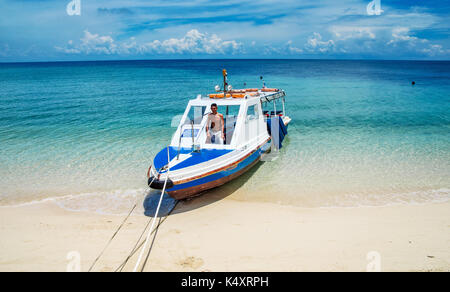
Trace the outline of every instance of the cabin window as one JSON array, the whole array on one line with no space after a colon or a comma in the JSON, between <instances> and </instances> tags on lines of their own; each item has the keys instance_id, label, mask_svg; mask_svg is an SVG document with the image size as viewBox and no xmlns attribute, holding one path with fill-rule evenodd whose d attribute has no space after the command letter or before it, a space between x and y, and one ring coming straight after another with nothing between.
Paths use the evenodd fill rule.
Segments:
<instances>
[{"instance_id":1,"label":"cabin window","mask_svg":"<svg viewBox=\"0 0 450 292\"><path fill-rule=\"evenodd\" d=\"M231 144L234 135L236 124L238 118L240 107L239 105L229 105L227 106L223 106L224 110L225 111L221 112L224 116L225 134L225 144L227 145Z\"/></svg>"},{"instance_id":2,"label":"cabin window","mask_svg":"<svg viewBox=\"0 0 450 292\"><path fill-rule=\"evenodd\" d=\"M230 145L234 136L235 128L236 128L236 124L239 114L240 106L238 105L220 105L218 108L218 113L222 114L224 119L224 133L223 133L225 138L224 143L226 145ZM212 141L207 139L206 143L213 143Z\"/></svg>"},{"instance_id":3,"label":"cabin window","mask_svg":"<svg viewBox=\"0 0 450 292\"><path fill-rule=\"evenodd\" d=\"M184 124L191 124L192 120L194 123L194 125L198 125L201 124L202 120L206 110L206 106L192 106L190 109L185 121Z\"/></svg>"},{"instance_id":4,"label":"cabin window","mask_svg":"<svg viewBox=\"0 0 450 292\"><path fill-rule=\"evenodd\" d=\"M259 116L259 114L258 105L252 105L248 107L247 112L247 120L253 120L258 118Z\"/></svg>"}]
</instances>

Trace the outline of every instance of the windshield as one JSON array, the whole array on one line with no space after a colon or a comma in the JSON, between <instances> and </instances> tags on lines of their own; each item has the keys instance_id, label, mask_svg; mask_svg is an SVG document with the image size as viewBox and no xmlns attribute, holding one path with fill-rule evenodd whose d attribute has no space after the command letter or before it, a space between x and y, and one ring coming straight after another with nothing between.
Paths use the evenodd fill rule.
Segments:
<instances>
[{"instance_id":1,"label":"windshield","mask_svg":"<svg viewBox=\"0 0 450 292\"><path fill-rule=\"evenodd\" d=\"M194 125L198 125L201 124L202 120L206 110L206 106L191 106L191 107L187 116L183 124L191 124L192 120L194 123Z\"/></svg>"}]
</instances>

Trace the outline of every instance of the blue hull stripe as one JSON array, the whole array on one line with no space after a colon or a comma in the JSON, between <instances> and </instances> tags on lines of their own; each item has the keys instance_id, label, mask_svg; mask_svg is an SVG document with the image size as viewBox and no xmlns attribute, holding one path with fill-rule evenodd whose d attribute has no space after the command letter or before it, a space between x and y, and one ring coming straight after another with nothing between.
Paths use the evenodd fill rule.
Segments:
<instances>
[{"instance_id":1,"label":"blue hull stripe","mask_svg":"<svg viewBox=\"0 0 450 292\"><path fill-rule=\"evenodd\" d=\"M203 149L198 153L194 152L189 148L181 148L180 154L191 154L192 156L171 168L172 171L177 170L199 164L214 159L231 152L232 150L205 149ZM164 166L167 165L168 161L167 148L164 148L155 156L154 161L154 165L156 170L158 170ZM174 159L178 154L178 148L174 147L169 147L169 152L170 160ZM160 172L164 173L165 171Z\"/></svg>"},{"instance_id":2,"label":"blue hull stripe","mask_svg":"<svg viewBox=\"0 0 450 292\"><path fill-rule=\"evenodd\" d=\"M252 163L256 160L259 159L262 153L267 151L270 148L271 142L269 141L261 147L257 149L257 150L244 160L239 163L238 165L234 166L230 166L230 168L192 181L174 186L168 190L169 193L173 191L177 191L193 187L212 182L219 179L229 176L241 170L246 167Z\"/></svg>"}]
</instances>

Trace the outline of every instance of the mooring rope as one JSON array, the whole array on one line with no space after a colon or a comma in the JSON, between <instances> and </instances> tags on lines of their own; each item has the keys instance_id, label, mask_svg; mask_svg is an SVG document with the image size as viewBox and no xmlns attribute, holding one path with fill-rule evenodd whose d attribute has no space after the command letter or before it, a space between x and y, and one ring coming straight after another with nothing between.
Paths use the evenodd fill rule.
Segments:
<instances>
[{"instance_id":1,"label":"mooring rope","mask_svg":"<svg viewBox=\"0 0 450 292\"><path fill-rule=\"evenodd\" d=\"M115 271L116 272L122 272L123 269L131 258L136 252L143 244L145 242L140 242L144 234L151 222L151 219L150 219L144 228L137 241L127 257L118 267ZM157 228L159 227L158 225Z\"/></svg>"},{"instance_id":2,"label":"mooring rope","mask_svg":"<svg viewBox=\"0 0 450 292\"><path fill-rule=\"evenodd\" d=\"M151 217L141 234L133 248L130 252L126 259L123 261L115 271L116 272L122 272L123 269L134 254L141 248L144 243L145 242L140 242L144 234L151 222L152 218ZM155 230L152 231L152 234L159 228L161 224L165 222L165 221L173 212L177 206L180 201L177 200L174 206L170 211L164 218L163 220L159 222L155 229Z\"/></svg>"},{"instance_id":3,"label":"mooring rope","mask_svg":"<svg viewBox=\"0 0 450 292\"><path fill-rule=\"evenodd\" d=\"M166 177L163 188L161 192L161 193L158 205L153 220L143 247L141 251L137 262L132 272L136 272L139 266L145 251L147 248L148 242L151 236L159 211L165 191L170 172L170 158L169 147L167 147L168 162L167 167ZM141 270L142 271L145 266L144 264Z\"/></svg>"},{"instance_id":4,"label":"mooring rope","mask_svg":"<svg viewBox=\"0 0 450 292\"><path fill-rule=\"evenodd\" d=\"M101 252L94 261L90 267L88 271L89 272L91 272L95 265L102 256L109 246L115 237L119 232L131 215L137 206L137 204L139 197L138 197L135 204L132 207L128 214L116 230ZM147 188L144 192L143 195L145 195L148 191L151 188ZM155 176L149 185L151 185L156 178L156 176Z\"/></svg>"},{"instance_id":5,"label":"mooring rope","mask_svg":"<svg viewBox=\"0 0 450 292\"><path fill-rule=\"evenodd\" d=\"M119 226L105 246L101 252L94 261L90 267L88 271L89 272L91 272L93 268L98 261L104 253L109 246L112 241L118 233L130 216L135 209L137 205L137 202L132 208L126 217L123 221Z\"/></svg>"},{"instance_id":6,"label":"mooring rope","mask_svg":"<svg viewBox=\"0 0 450 292\"><path fill-rule=\"evenodd\" d=\"M154 233L152 241L148 251L145 259L142 265L140 272L143 272L145 267L147 263L152 249L159 229L158 226L159 226L161 222L161 218L159 218L159 221Z\"/></svg>"}]
</instances>

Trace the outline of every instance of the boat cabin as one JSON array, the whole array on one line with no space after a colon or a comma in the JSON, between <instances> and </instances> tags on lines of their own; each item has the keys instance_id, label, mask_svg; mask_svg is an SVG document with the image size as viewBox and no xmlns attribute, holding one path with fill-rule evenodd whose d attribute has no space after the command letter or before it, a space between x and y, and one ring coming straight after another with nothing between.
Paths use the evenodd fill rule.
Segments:
<instances>
[{"instance_id":1,"label":"boat cabin","mask_svg":"<svg viewBox=\"0 0 450 292\"><path fill-rule=\"evenodd\" d=\"M172 139L170 146L180 149L184 149L188 148L198 152L202 149L227 149L232 150L246 148L265 140L269 137L267 121L270 117L277 116L286 117L285 108L284 91L276 89L262 88L264 89L251 89L233 90L226 93L203 96L199 95L196 99L190 100L179 125ZM207 127L211 127L211 121L209 121L208 116L211 112L211 104L217 104L218 108L217 112L223 115L224 123L224 139L223 144L214 144L207 136Z\"/></svg>"}]
</instances>

